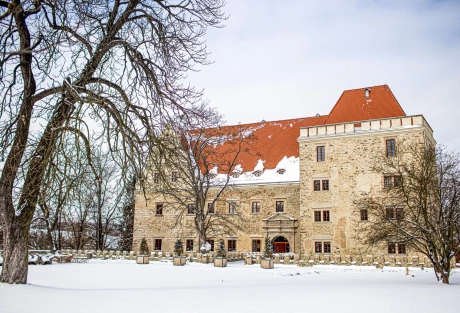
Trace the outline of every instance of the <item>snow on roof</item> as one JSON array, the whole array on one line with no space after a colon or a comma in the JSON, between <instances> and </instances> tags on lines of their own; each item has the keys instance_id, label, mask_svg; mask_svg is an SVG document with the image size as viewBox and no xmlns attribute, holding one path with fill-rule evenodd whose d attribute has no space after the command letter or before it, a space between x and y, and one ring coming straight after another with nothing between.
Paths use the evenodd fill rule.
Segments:
<instances>
[{"instance_id":1,"label":"snow on roof","mask_svg":"<svg viewBox=\"0 0 460 313\"><path fill-rule=\"evenodd\" d=\"M233 173L237 173L239 174L243 172L243 169L241 165L239 164L235 166L233 170Z\"/></svg>"},{"instance_id":2,"label":"snow on roof","mask_svg":"<svg viewBox=\"0 0 460 313\"><path fill-rule=\"evenodd\" d=\"M264 161L260 159L259 159L257 164L254 169L254 172L260 171L263 172L264 168L264 162L266 161Z\"/></svg>"},{"instance_id":3,"label":"snow on roof","mask_svg":"<svg viewBox=\"0 0 460 313\"><path fill-rule=\"evenodd\" d=\"M299 183L299 158L293 156L289 157L283 156L278 163L283 165L274 169L268 169L263 167L263 161L259 159L259 162L252 172L243 172L239 175L234 175L230 177L229 185L255 185L281 183ZM215 183L225 181L225 174L219 174L213 180ZM263 171L263 173L259 176L254 173L258 171ZM282 173L278 170L281 168L285 169Z\"/></svg>"},{"instance_id":4,"label":"snow on roof","mask_svg":"<svg viewBox=\"0 0 460 313\"><path fill-rule=\"evenodd\" d=\"M213 175L217 175L218 173L218 167L216 164L209 172L209 174Z\"/></svg>"}]
</instances>

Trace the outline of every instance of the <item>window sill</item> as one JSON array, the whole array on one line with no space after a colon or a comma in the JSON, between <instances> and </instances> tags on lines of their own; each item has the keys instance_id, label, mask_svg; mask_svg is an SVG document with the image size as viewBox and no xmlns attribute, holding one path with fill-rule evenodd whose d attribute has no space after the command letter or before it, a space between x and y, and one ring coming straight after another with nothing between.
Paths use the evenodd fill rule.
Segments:
<instances>
[{"instance_id":1,"label":"window sill","mask_svg":"<svg viewBox=\"0 0 460 313\"><path fill-rule=\"evenodd\" d=\"M259 212L253 212L251 214L257 215L262 213Z\"/></svg>"},{"instance_id":2,"label":"window sill","mask_svg":"<svg viewBox=\"0 0 460 313\"><path fill-rule=\"evenodd\" d=\"M155 214L155 216L163 216L163 214Z\"/></svg>"}]
</instances>

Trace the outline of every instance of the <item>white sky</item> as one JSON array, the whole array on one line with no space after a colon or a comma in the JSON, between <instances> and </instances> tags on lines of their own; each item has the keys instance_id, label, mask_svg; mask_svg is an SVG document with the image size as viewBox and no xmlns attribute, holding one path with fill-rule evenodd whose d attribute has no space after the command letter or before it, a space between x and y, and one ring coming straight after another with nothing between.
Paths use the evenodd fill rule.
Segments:
<instances>
[{"instance_id":1,"label":"white sky","mask_svg":"<svg viewBox=\"0 0 460 313\"><path fill-rule=\"evenodd\" d=\"M460 103L459 99L460 83L460 1L413 0L409 1L308 0L229 0L225 10L230 16L224 29L210 29L206 38L210 57L215 63L189 75L190 82L197 87L205 89L205 96L225 117L229 124L245 123L312 116L317 113L328 114L344 90L384 84L388 84L407 115L423 114L432 127L436 141L460 152Z\"/></svg>"}]
</instances>

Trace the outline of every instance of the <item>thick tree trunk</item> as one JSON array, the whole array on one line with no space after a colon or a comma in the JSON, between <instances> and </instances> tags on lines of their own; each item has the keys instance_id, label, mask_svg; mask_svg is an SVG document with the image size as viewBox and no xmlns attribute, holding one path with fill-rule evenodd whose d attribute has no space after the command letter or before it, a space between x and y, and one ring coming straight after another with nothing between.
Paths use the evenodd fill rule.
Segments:
<instances>
[{"instance_id":1,"label":"thick tree trunk","mask_svg":"<svg viewBox=\"0 0 460 313\"><path fill-rule=\"evenodd\" d=\"M446 284L449 284L450 276L451 267L450 269L450 263L442 264L433 262L435 274L438 281L441 281Z\"/></svg>"},{"instance_id":2,"label":"thick tree trunk","mask_svg":"<svg viewBox=\"0 0 460 313\"><path fill-rule=\"evenodd\" d=\"M12 223L8 228L3 230L4 240L4 262L0 279L1 282L11 284L16 283L25 284L27 283L28 265L28 232L29 224L23 225L18 218L15 218Z\"/></svg>"}]
</instances>

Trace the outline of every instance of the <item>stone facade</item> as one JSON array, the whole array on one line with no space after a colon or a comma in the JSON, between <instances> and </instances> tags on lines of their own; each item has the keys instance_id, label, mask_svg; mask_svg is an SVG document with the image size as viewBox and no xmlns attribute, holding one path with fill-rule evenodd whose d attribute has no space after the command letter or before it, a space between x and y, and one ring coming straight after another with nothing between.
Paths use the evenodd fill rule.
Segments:
<instances>
[{"instance_id":1,"label":"stone facade","mask_svg":"<svg viewBox=\"0 0 460 313\"><path fill-rule=\"evenodd\" d=\"M347 263L355 262L366 263L366 251L354 238L356 226L356 206L353 201L363 192L369 193L378 192L383 186L383 176L370 171L370 166L377 155L381 155L386 150L386 140L393 139L397 142L410 141L435 144L431 129L422 115L414 116L301 128L298 139L300 167L299 181L294 183L249 184L234 186L225 191L216 205L216 212L227 213L229 201L237 203L237 215L228 214L240 225L239 230L234 233L215 236L209 234L208 239L236 240L236 252L253 252L253 240L260 240L260 251L264 250L263 243L266 236L274 241L278 238L284 237L289 243L288 252L303 255L312 262L323 262L334 263L335 259ZM154 251L155 239L162 239L161 251L173 251L174 242L178 237L183 240L192 239L197 243L197 236L193 227L193 216L185 216L179 225L173 225L177 218L174 209L165 206L161 215L155 213L156 204L169 202L163 196L152 194L143 195L139 193L136 200L134 238L134 251L139 245L142 237L146 237L150 250ZM318 161L317 150L319 146L324 147L324 161ZM260 212L252 213L252 202L260 202ZM283 212L276 212L276 202L283 202ZM318 243L330 245L321 247L321 253L316 253L315 247ZM320 190L315 191L314 181L320 181ZM328 189L323 191L323 180L328 180ZM320 216L320 221L315 221L315 210ZM346 255L353 255L347 262ZM195 245L192 250L199 252Z\"/></svg>"},{"instance_id":2,"label":"stone facade","mask_svg":"<svg viewBox=\"0 0 460 313\"><path fill-rule=\"evenodd\" d=\"M239 230L232 234L218 235L209 234L208 238L216 241L222 237L226 239L237 240L237 252L252 252L252 240L260 240L262 250L264 238L268 235L272 240L282 235L289 241L292 252L297 251L296 247L300 246L300 237L298 233L299 207L300 200L299 195L299 184L261 185L250 185L233 188L228 188L220 198L215 207L216 212L228 213L228 202L236 202L236 208L237 214L228 214L228 217L239 224ZM150 249L153 250L155 239L162 239L162 251L173 251L174 243L180 237L184 243L186 239L193 239L196 244L198 240L193 227L193 215L183 217L181 224L174 226L177 217L173 208L164 207L162 216L155 214L156 203L168 203L167 199L160 195L148 195L147 199L139 192L136 199L133 248L138 247L143 237L147 239ZM276 201L284 201L284 213L276 213ZM260 202L260 210L257 214L252 212L252 202ZM194 247L194 251L198 251L198 247ZM210 198L214 197L211 190Z\"/></svg>"},{"instance_id":3,"label":"stone facade","mask_svg":"<svg viewBox=\"0 0 460 313\"><path fill-rule=\"evenodd\" d=\"M300 198L301 234L304 253L315 253L315 243L322 242L331 242L331 253L342 254L363 254L366 249L354 239L357 226L359 213L354 202L363 193L377 193L382 189L384 184L382 175L371 171L370 166L376 161L376 157L385 153L387 139L394 139L396 143L408 142L429 143L433 145L434 141L431 129L423 117L419 116L375 120L307 128L301 130L301 135L299 139L300 151ZM314 180L320 181L327 180L330 188L326 191L314 191ZM314 211L320 212L329 211L329 221L315 222ZM324 161L317 161L317 147L324 147L325 156Z\"/></svg>"}]
</instances>

